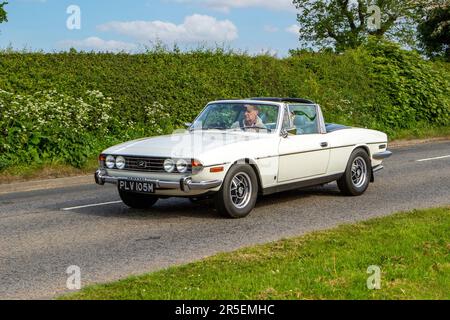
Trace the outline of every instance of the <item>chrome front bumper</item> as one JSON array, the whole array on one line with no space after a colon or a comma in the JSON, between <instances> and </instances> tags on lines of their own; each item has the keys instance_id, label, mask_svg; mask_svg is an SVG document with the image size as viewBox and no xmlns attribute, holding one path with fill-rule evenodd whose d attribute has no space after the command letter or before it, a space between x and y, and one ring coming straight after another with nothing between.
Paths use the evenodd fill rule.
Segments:
<instances>
[{"instance_id":1,"label":"chrome front bumper","mask_svg":"<svg viewBox=\"0 0 450 320\"><path fill-rule=\"evenodd\" d=\"M104 170L97 170L95 174L95 182L100 185L104 185L106 183L115 184L117 185L119 181L137 181L148 182L154 184L156 189L171 190L180 190L188 194L191 190L208 190L213 189L218 187L222 184L222 180L217 180L197 182L193 182L191 177L187 177L183 178L178 181L167 181L144 178L118 177L108 176Z\"/></svg>"}]
</instances>

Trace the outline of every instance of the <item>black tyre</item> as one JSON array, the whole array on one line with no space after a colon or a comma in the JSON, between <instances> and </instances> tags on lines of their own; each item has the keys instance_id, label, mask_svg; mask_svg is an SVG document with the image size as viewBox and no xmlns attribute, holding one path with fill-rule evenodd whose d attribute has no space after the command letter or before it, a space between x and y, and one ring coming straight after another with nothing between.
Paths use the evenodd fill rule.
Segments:
<instances>
[{"instance_id":1,"label":"black tyre","mask_svg":"<svg viewBox=\"0 0 450 320\"><path fill-rule=\"evenodd\" d=\"M351 154L350 159L345 172L343 176L337 181L339 188L344 195L351 196L359 196L363 194L367 189L370 183L371 179L372 170L371 169L371 161L369 156L367 152L363 149L357 149Z\"/></svg>"},{"instance_id":2,"label":"black tyre","mask_svg":"<svg viewBox=\"0 0 450 320\"><path fill-rule=\"evenodd\" d=\"M132 193L119 190L119 194L122 201L129 207L137 209L146 209L150 208L158 201L158 197L146 194Z\"/></svg>"},{"instance_id":3,"label":"black tyre","mask_svg":"<svg viewBox=\"0 0 450 320\"><path fill-rule=\"evenodd\" d=\"M237 219L246 217L254 208L256 203L258 192L258 188L257 177L253 169L250 165L234 165L229 171L223 183L222 187L215 197L215 205L219 213L224 217Z\"/></svg>"}]
</instances>

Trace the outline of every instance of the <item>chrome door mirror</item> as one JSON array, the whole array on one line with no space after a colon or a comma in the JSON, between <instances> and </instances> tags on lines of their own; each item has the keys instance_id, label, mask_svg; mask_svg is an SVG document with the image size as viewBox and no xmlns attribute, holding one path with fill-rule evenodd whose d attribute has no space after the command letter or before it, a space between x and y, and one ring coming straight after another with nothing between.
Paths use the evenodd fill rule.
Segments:
<instances>
[{"instance_id":1,"label":"chrome door mirror","mask_svg":"<svg viewBox=\"0 0 450 320\"><path fill-rule=\"evenodd\" d=\"M290 135L296 135L297 133L297 129L296 127L292 127L290 128L286 128L281 130L281 135L283 138L287 138Z\"/></svg>"}]
</instances>

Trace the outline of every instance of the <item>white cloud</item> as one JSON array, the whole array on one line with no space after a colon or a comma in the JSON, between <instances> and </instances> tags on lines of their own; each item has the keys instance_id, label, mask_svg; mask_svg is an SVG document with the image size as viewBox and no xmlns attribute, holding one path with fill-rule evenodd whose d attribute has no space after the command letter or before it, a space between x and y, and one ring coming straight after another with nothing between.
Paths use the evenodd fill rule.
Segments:
<instances>
[{"instance_id":1,"label":"white cloud","mask_svg":"<svg viewBox=\"0 0 450 320\"><path fill-rule=\"evenodd\" d=\"M234 8L240 8L259 7L271 10L282 11L297 11L293 4L292 0L170 0L178 3L197 4L219 11L227 13Z\"/></svg>"},{"instance_id":2,"label":"white cloud","mask_svg":"<svg viewBox=\"0 0 450 320\"><path fill-rule=\"evenodd\" d=\"M299 25L295 24L293 25L292 25L285 29L286 32L294 34L298 36L300 31L300 29Z\"/></svg>"},{"instance_id":3,"label":"white cloud","mask_svg":"<svg viewBox=\"0 0 450 320\"><path fill-rule=\"evenodd\" d=\"M59 43L64 47L72 47L84 49L115 52L122 51L131 51L136 49L138 45L131 43L112 40L104 40L100 38L96 37L91 37L81 40L66 40Z\"/></svg>"},{"instance_id":4,"label":"white cloud","mask_svg":"<svg viewBox=\"0 0 450 320\"><path fill-rule=\"evenodd\" d=\"M271 25L265 25L264 27L264 31L270 33L274 33L276 32L280 30L276 27Z\"/></svg>"},{"instance_id":5,"label":"white cloud","mask_svg":"<svg viewBox=\"0 0 450 320\"><path fill-rule=\"evenodd\" d=\"M230 20L223 20L220 21L213 17L205 15L194 14L185 18L183 23L178 25L170 22L158 21L134 21L122 22L114 21L98 26L99 31L112 31L122 35L130 36L140 41L162 41L166 43L170 43L174 42L181 43L185 43L208 42L212 41L219 42L231 41L238 38L238 29Z\"/></svg>"}]
</instances>

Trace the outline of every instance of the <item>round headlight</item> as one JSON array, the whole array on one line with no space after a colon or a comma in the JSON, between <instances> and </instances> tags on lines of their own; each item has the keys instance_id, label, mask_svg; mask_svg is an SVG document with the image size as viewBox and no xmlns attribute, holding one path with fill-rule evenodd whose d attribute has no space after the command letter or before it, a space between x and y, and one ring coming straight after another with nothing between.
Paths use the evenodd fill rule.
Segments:
<instances>
[{"instance_id":1,"label":"round headlight","mask_svg":"<svg viewBox=\"0 0 450 320\"><path fill-rule=\"evenodd\" d=\"M112 156L110 155L106 157L105 164L107 168L112 169L114 168L115 164L115 158Z\"/></svg>"},{"instance_id":2,"label":"round headlight","mask_svg":"<svg viewBox=\"0 0 450 320\"><path fill-rule=\"evenodd\" d=\"M175 162L171 159L166 159L164 162L164 168L166 172L171 173L175 170Z\"/></svg>"},{"instance_id":3,"label":"round headlight","mask_svg":"<svg viewBox=\"0 0 450 320\"><path fill-rule=\"evenodd\" d=\"M177 169L179 173L184 173L186 172L188 168L188 164L186 160L182 159L181 159L177 161Z\"/></svg>"},{"instance_id":4,"label":"round headlight","mask_svg":"<svg viewBox=\"0 0 450 320\"><path fill-rule=\"evenodd\" d=\"M118 156L116 159L116 167L121 170L125 168L126 164L125 158L121 156Z\"/></svg>"}]
</instances>

